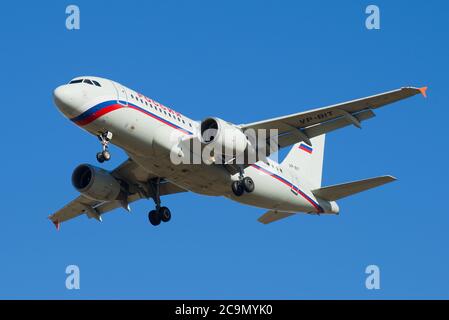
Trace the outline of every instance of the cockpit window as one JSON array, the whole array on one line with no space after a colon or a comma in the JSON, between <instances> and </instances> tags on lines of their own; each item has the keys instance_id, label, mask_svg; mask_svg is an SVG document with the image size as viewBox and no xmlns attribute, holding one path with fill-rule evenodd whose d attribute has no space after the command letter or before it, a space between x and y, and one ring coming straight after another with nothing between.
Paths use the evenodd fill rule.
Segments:
<instances>
[{"instance_id":1,"label":"cockpit window","mask_svg":"<svg viewBox=\"0 0 449 320\"><path fill-rule=\"evenodd\" d=\"M101 87L101 85L98 81L87 79L76 79L71 81L70 80L69 84L86 83L87 84L94 85L98 87Z\"/></svg>"}]
</instances>

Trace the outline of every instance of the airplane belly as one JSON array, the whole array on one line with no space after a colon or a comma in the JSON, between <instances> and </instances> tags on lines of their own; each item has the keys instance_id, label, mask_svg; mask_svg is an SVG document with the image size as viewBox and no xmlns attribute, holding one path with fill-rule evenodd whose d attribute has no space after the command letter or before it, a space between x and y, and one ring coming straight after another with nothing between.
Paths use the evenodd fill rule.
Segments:
<instances>
[{"instance_id":1,"label":"airplane belly","mask_svg":"<svg viewBox=\"0 0 449 320\"><path fill-rule=\"evenodd\" d=\"M272 174L268 174L268 171L256 169L256 166L250 166L245 171L245 176L251 177L254 180L255 188L252 193L244 193L241 197L237 197L231 192L226 196L233 200L242 203L262 208L277 210L288 212L308 212L315 213L319 211L318 207L311 203L312 199L308 199L309 197L302 189L300 193L298 188L280 175Z\"/></svg>"},{"instance_id":2,"label":"airplane belly","mask_svg":"<svg viewBox=\"0 0 449 320\"><path fill-rule=\"evenodd\" d=\"M214 196L222 196L229 190L232 182L230 174L221 166L200 164L196 165L179 165L177 169L181 171L189 170L189 174L185 175L181 175L175 178L181 184L193 192L200 194Z\"/></svg>"},{"instance_id":3,"label":"airplane belly","mask_svg":"<svg viewBox=\"0 0 449 320\"><path fill-rule=\"evenodd\" d=\"M222 196L229 190L232 181L230 175L223 167L203 164L181 164L177 165L172 162L168 153L162 153L160 149L155 156L145 157L133 154L128 155L140 165L150 172L167 179L185 189L200 194L214 196Z\"/></svg>"}]
</instances>

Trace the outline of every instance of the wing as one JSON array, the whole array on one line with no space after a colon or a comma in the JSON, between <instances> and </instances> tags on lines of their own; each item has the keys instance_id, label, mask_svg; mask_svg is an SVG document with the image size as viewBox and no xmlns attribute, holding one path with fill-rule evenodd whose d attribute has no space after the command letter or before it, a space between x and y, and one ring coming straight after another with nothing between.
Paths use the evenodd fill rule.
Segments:
<instances>
[{"instance_id":1,"label":"wing","mask_svg":"<svg viewBox=\"0 0 449 320\"><path fill-rule=\"evenodd\" d=\"M270 129L278 129L278 137L277 145L281 148L303 141L311 145L310 138L350 125L354 125L360 127L361 122L375 116L373 110L392 103L415 95L420 93L426 97L426 93L427 87L420 88L408 87L403 88L372 96L317 109L262 121L241 125L240 126L243 130L252 129L256 130L261 129L269 130Z\"/></svg>"},{"instance_id":2,"label":"wing","mask_svg":"<svg viewBox=\"0 0 449 320\"><path fill-rule=\"evenodd\" d=\"M93 200L82 195L75 199L55 213L49 216L49 219L59 228L60 223L76 217L82 214L86 214L90 218L94 218L101 221L101 215L114 209L122 207L130 212L129 204L140 199L153 197L153 191L150 187L149 181L158 177L148 172L132 160L130 158L110 173L126 185L127 193L126 199L106 202ZM166 180L161 179L160 190L160 196L182 192L186 192L186 190Z\"/></svg>"}]
</instances>

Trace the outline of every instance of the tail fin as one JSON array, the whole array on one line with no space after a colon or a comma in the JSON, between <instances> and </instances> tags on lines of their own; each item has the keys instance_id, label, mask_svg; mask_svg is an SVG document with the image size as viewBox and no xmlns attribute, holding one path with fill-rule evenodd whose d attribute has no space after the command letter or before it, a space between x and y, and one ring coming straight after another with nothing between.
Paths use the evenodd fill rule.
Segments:
<instances>
[{"instance_id":1,"label":"tail fin","mask_svg":"<svg viewBox=\"0 0 449 320\"><path fill-rule=\"evenodd\" d=\"M310 139L311 145L306 144L305 142L301 142L294 145L282 163L282 165L287 167L292 166L298 168L300 175L306 179L310 183L310 187L313 189L319 188L321 185L323 165L325 141L325 134Z\"/></svg>"}]
</instances>

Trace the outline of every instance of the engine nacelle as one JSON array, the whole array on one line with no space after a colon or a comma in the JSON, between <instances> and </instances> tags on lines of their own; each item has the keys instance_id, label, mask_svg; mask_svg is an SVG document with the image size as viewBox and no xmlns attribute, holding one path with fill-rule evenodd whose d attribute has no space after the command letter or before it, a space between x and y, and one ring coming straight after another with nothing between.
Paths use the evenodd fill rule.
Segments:
<instances>
[{"instance_id":1,"label":"engine nacelle","mask_svg":"<svg viewBox=\"0 0 449 320\"><path fill-rule=\"evenodd\" d=\"M232 156L244 153L247 149L249 145L248 139L242 131L234 125L218 118L207 118L201 122L201 142L206 145L209 145L219 152L225 155Z\"/></svg>"},{"instance_id":2,"label":"engine nacelle","mask_svg":"<svg viewBox=\"0 0 449 320\"><path fill-rule=\"evenodd\" d=\"M75 169L72 175L72 184L79 192L90 199L102 201L112 201L117 199L120 193L121 189L120 183L106 170L87 164L82 164Z\"/></svg>"}]
</instances>

